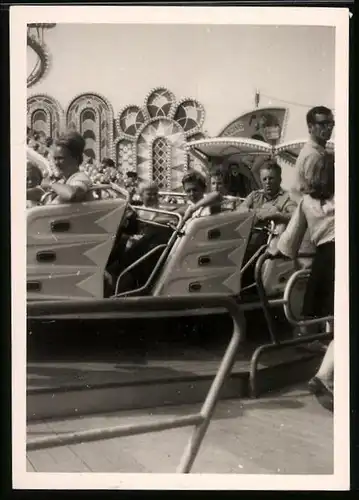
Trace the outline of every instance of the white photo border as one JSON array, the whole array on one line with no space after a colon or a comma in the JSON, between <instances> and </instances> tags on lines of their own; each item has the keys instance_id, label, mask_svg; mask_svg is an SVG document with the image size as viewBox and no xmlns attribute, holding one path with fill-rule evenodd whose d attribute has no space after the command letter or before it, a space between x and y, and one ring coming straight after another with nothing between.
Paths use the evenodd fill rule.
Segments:
<instances>
[{"instance_id":1,"label":"white photo border","mask_svg":"<svg viewBox=\"0 0 359 500\"><path fill-rule=\"evenodd\" d=\"M348 94L349 10L345 8L267 7L102 7L89 6L10 6L11 171L12 320L12 360L13 428L12 432L13 454L13 488L21 489L113 489L254 490L349 490L349 273L348 258L349 238L348 199ZM334 475L313 476L262 475L259 482L256 475L188 474L73 474L30 473L26 471L26 292L25 284L26 268L26 230L25 181L24 168L26 161L25 145L26 141L26 25L33 22L60 23L205 24L291 25L335 26L336 45L335 56L336 164L341 166L336 171L336 216L340 223L336 225L336 265L335 328L340 334L340 345L335 345L335 367Z\"/></svg>"}]
</instances>

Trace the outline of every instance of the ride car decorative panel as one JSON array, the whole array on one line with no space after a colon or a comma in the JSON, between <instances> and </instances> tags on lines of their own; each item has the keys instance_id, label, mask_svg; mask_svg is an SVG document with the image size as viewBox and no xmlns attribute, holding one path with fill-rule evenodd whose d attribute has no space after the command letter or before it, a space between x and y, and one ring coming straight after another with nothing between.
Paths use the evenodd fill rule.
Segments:
<instances>
[{"instance_id":1,"label":"ride car decorative panel","mask_svg":"<svg viewBox=\"0 0 359 500\"><path fill-rule=\"evenodd\" d=\"M242 263L252 229L254 219L252 215L235 212L226 212L208 217L194 218L188 222L184 229L184 234L177 242L162 272L154 292L155 295L185 295L193 293L211 293L215 294L224 293L231 295L239 294L241 287L241 271Z\"/></svg>"},{"instance_id":2,"label":"ride car decorative panel","mask_svg":"<svg viewBox=\"0 0 359 500\"><path fill-rule=\"evenodd\" d=\"M126 204L125 200L119 199L70 204L58 205L48 205L27 210L27 266L28 300L59 299L66 299L86 297L103 298L104 271L113 243L115 235L124 215Z\"/></svg>"}]
</instances>

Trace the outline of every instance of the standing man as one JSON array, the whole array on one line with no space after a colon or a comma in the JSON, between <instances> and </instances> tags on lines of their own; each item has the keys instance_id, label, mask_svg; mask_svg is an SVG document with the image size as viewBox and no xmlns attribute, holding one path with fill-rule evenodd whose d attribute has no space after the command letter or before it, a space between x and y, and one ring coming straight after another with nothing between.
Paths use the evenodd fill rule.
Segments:
<instances>
[{"instance_id":1,"label":"standing man","mask_svg":"<svg viewBox=\"0 0 359 500\"><path fill-rule=\"evenodd\" d=\"M309 110L306 117L307 124L310 137L308 141L303 147L296 161L296 179L294 185L291 190L291 197L298 202L302 195L307 192L307 179L310 178L311 171L318 160L325 152L327 142L330 140L335 123L333 113L329 108L322 106L318 106Z\"/></svg>"},{"instance_id":2,"label":"standing man","mask_svg":"<svg viewBox=\"0 0 359 500\"><path fill-rule=\"evenodd\" d=\"M306 117L309 135L309 140L303 147L298 156L295 167L296 169L296 175L294 184L290 192L292 199L299 203L303 194L310 194L310 189L308 189L308 182L311 182L312 174L318 161L324 154L326 150L326 146L331 137L335 123L333 114L331 110L324 106L316 106L309 110ZM311 241L309 231L307 231L303 239L300 249L300 253L315 254L315 248ZM299 259L302 268L310 269L312 265L312 259ZM300 327L296 334L304 335L311 332L311 327ZM317 327L313 327L314 332Z\"/></svg>"}]
</instances>

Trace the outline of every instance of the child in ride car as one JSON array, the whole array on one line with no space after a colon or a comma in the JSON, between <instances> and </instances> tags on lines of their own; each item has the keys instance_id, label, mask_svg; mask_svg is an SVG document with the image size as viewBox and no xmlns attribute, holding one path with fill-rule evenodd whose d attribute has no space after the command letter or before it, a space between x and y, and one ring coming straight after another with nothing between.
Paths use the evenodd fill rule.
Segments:
<instances>
[{"instance_id":1,"label":"child in ride car","mask_svg":"<svg viewBox=\"0 0 359 500\"><path fill-rule=\"evenodd\" d=\"M27 162L27 205L26 203L27 208L31 208L38 205L42 197L45 193L41 186L43 179L43 175L39 167L34 164L30 162Z\"/></svg>"}]
</instances>

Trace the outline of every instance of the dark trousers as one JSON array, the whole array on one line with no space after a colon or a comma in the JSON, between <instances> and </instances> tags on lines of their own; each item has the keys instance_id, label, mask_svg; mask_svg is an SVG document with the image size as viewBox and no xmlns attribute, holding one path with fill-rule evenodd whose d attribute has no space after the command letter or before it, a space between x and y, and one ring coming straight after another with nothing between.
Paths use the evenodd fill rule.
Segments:
<instances>
[{"instance_id":1,"label":"dark trousers","mask_svg":"<svg viewBox=\"0 0 359 500\"><path fill-rule=\"evenodd\" d=\"M334 299L335 277L335 242L331 242L320 245L316 248L316 252L314 257L310 276L308 282L304 299L302 313L304 317L322 317L334 314Z\"/></svg>"}]
</instances>

